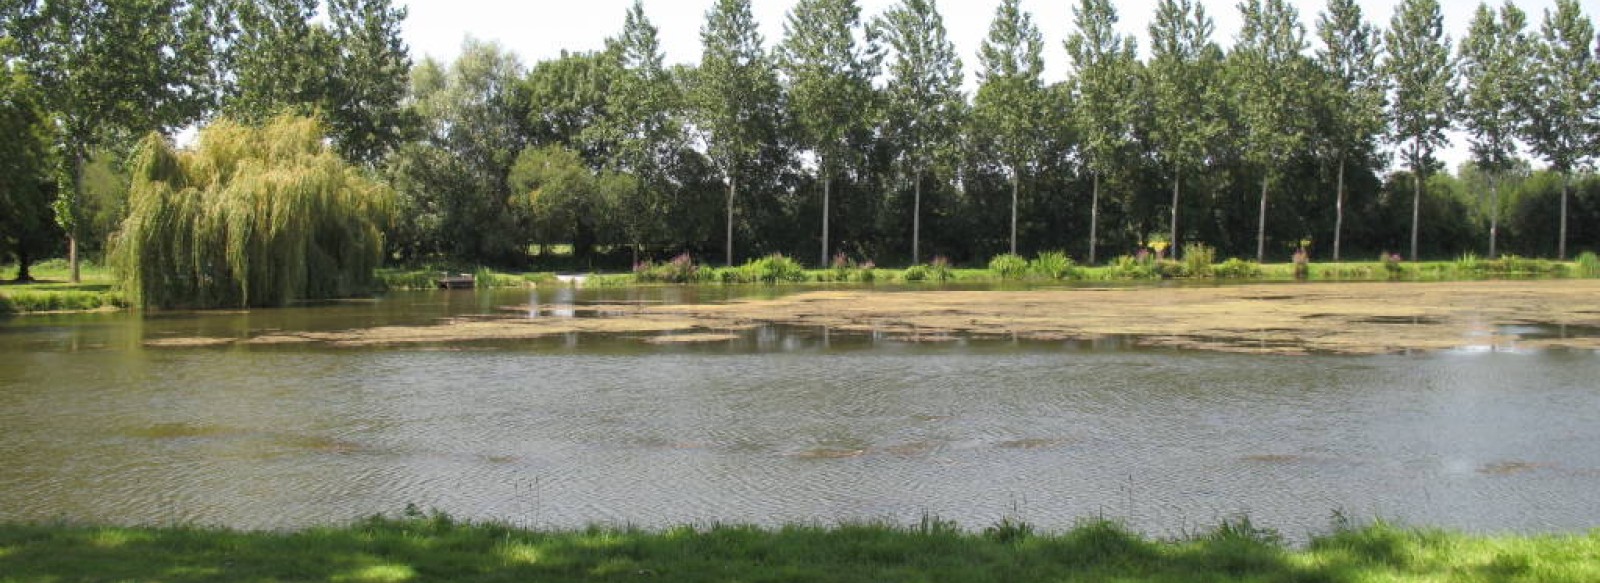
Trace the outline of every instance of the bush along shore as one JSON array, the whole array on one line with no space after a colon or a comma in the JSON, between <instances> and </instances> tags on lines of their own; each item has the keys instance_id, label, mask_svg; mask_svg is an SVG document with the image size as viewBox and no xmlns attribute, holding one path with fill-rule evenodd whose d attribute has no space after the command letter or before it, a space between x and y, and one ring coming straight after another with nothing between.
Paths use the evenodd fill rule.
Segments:
<instances>
[{"instance_id":1,"label":"bush along shore","mask_svg":"<svg viewBox=\"0 0 1600 583\"><path fill-rule=\"evenodd\" d=\"M376 291L433 289L441 276L471 275L479 289L574 285L577 281L592 287L620 287L638 285L797 285L818 284L987 285L1176 280L1235 283L1306 281L1469 281L1493 279L1600 278L1600 257L1589 251L1570 262L1523 258L1511 255L1491 260L1469 254L1452 261L1408 262L1388 253L1370 262L1313 263L1301 253L1290 263L1264 264L1233 258L1216 262L1215 252L1204 245L1191 245L1178 261L1153 253L1121 256L1102 266L1079 265L1063 252L1042 252L1030 258L1014 255L995 256L986 267L958 267L943 258L901 269L879 267L871 261L839 255L824 269L809 269L784 255L772 255L727 268L699 263L686 253L665 261L642 261L629 273L591 274L575 279L563 279L553 272L508 273L481 267L438 265L375 270ZM107 268L87 266L83 284L47 283L65 279L65 263L55 259L33 268L41 283L0 285L0 314L115 309L128 307L129 301ZM14 270L0 265L0 274Z\"/></svg>"},{"instance_id":2,"label":"bush along shore","mask_svg":"<svg viewBox=\"0 0 1600 583\"><path fill-rule=\"evenodd\" d=\"M597 528L575 531L536 531L499 524L474 524L412 510L400 518L373 518L352 525L285 532L249 532L197 527L126 527L31 524L0 525L0 581L545 581L1088 581L1157 582L1222 581L1391 582L1424 581L1592 582L1600 579L1600 535L1477 536L1376 523L1355 528L1344 524L1302 546L1288 546L1278 534L1240 518L1178 540L1154 540L1134 534L1113 521L1092 521L1062 533L1044 533L1011 516L977 533L928 517L913 525L862 524L833 526L800 525L771 529L743 526L684 527L661 531Z\"/></svg>"}]
</instances>

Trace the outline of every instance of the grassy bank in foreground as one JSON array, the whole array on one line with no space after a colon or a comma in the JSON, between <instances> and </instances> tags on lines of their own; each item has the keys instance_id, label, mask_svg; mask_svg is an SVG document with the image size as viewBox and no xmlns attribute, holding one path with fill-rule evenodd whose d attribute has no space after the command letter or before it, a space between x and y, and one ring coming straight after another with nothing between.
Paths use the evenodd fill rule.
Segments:
<instances>
[{"instance_id":1,"label":"grassy bank in foreground","mask_svg":"<svg viewBox=\"0 0 1600 583\"><path fill-rule=\"evenodd\" d=\"M1303 549L1288 549L1270 532L1239 520L1183 541L1157 542L1136 536L1110 522L1092 522L1060 535L1035 534L1024 524L1007 520L980 533L968 533L934 520L909 528L868 525L832 527L795 526L772 530L743 527L682 528L661 532L593 529L580 532L537 532L496 525L461 524L443 516L372 520L342 528L321 528L289 533L250 533L185 527L139 528L0 525L0 581L351 581L384 582L438 580L493 581L1124 581L1302 581L1313 582L1444 581L1592 582L1600 579L1600 530L1587 536L1477 537L1377 524L1320 537Z\"/></svg>"}]
</instances>

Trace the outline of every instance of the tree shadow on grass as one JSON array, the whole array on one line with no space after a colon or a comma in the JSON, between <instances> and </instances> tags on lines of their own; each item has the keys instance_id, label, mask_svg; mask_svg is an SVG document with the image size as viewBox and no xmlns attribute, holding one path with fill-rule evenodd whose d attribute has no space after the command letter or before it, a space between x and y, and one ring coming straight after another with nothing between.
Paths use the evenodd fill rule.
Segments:
<instances>
[{"instance_id":1,"label":"tree shadow on grass","mask_svg":"<svg viewBox=\"0 0 1600 583\"><path fill-rule=\"evenodd\" d=\"M438 515L397 519L375 518L344 528L323 528L287 533L250 533L186 527L132 528L25 525L0 526L0 581L499 581L1295 581L1337 583L1380 580L1592 581L1594 559L1600 556L1600 535L1515 540L1513 545L1433 531L1404 530L1380 524L1321 537L1304 550L1289 550L1267 531L1233 522L1186 541L1153 542L1107 521L1089 522L1059 535L969 533L937 520L913 527L879 525L795 526L773 529L738 526L687 527L655 532L609 529L543 533L490 524L464 524Z\"/></svg>"}]
</instances>

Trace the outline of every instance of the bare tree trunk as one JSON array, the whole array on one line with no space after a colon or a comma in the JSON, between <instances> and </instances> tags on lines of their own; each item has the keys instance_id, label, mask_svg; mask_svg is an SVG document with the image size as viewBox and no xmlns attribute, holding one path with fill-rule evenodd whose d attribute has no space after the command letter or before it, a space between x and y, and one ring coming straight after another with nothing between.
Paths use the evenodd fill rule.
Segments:
<instances>
[{"instance_id":1,"label":"bare tree trunk","mask_svg":"<svg viewBox=\"0 0 1600 583\"><path fill-rule=\"evenodd\" d=\"M913 179L914 183L914 203L912 265L920 264L920 201L922 192L921 175L921 170L919 167L914 173Z\"/></svg>"},{"instance_id":2,"label":"bare tree trunk","mask_svg":"<svg viewBox=\"0 0 1600 583\"><path fill-rule=\"evenodd\" d=\"M829 228L831 188L831 181L824 172L823 187L822 224L821 247L821 258L820 267L825 268L830 265L829 247L830 237Z\"/></svg>"},{"instance_id":3,"label":"bare tree trunk","mask_svg":"<svg viewBox=\"0 0 1600 583\"><path fill-rule=\"evenodd\" d=\"M1018 211L1018 203L1020 186L1020 168L1013 164L1011 215L1010 246L1010 253L1015 256L1018 250L1017 239Z\"/></svg>"},{"instance_id":4,"label":"bare tree trunk","mask_svg":"<svg viewBox=\"0 0 1600 583\"><path fill-rule=\"evenodd\" d=\"M1498 216L1500 208L1499 174L1498 171L1491 174L1489 179L1491 187L1491 210L1490 215L1491 221L1488 259L1497 259Z\"/></svg>"},{"instance_id":5,"label":"bare tree trunk","mask_svg":"<svg viewBox=\"0 0 1600 583\"><path fill-rule=\"evenodd\" d=\"M1345 195L1345 179L1346 159L1341 155L1339 161L1336 198L1336 221L1333 245L1333 262L1341 262L1342 226L1344 218Z\"/></svg>"},{"instance_id":6,"label":"bare tree trunk","mask_svg":"<svg viewBox=\"0 0 1600 583\"><path fill-rule=\"evenodd\" d=\"M71 214L70 226L67 230L70 273L70 282L74 284L81 283L80 264L78 249L78 234L79 230L78 209L78 200L83 188L83 174L86 155L83 148L74 148L73 157L73 192L69 193L69 200L68 207Z\"/></svg>"},{"instance_id":7,"label":"bare tree trunk","mask_svg":"<svg viewBox=\"0 0 1600 583\"><path fill-rule=\"evenodd\" d=\"M1420 207L1422 195L1422 189L1421 170L1417 169L1413 171L1414 191L1413 218L1410 247L1410 260L1414 262L1418 260L1418 250L1420 218Z\"/></svg>"},{"instance_id":8,"label":"bare tree trunk","mask_svg":"<svg viewBox=\"0 0 1600 583\"><path fill-rule=\"evenodd\" d=\"M1570 171L1563 171L1562 178L1562 188L1560 210L1560 219L1558 251L1558 260L1565 261L1567 257L1568 219L1568 204L1570 184Z\"/></svg>"},{"instance_id":9,"label":"bare tree trunk","mask_svg":"<svg viewBox=\"0 0 1600 583\"><path fill-rule=\"evenodd\" d=\"M1179 247L1178 235L1179 231L1180 173L1175 170L1173 178L1171 217L1170 228L1169 249L1171 249L1170 258L1177 259L1179 255Z\"/></svg>"},{"instance_id":10,"label":"bare tree trunk","mask_svg":"<svg viewBox=\"0 0 1600 583\"><path fill-rule=\"evenodd\" d=\"M1258 244L1257 263L1265 263L1265 235L1266 215L1268 207L1268 175L1264 173L1261 182L1260 205L1258 220Z\"/></svg>"},{"instance_id":11,"label":"bare tree trunk","mask_svg":"<svg viewBox=\"0 0 1600 583\"><path fill-rule=\"evenodd\" d=\"M729 184L727 206L726 247L726 264L731 268L734 264L734 249L733 244L734 222L734 202L737 190L737 179L735 173L729 172Z\"/></svg>"},{"instance_id":12,"label":"bare tree trunk","mask_svg":"<svg viewBox=\"0 0 1600 583\"><path fill-rule=\"evenodd\" d=\"M1093 266L1097 264L1097 238L1098 216L1098 203L1100 196L1100 175L1095 172L1093 179L1091 214L1091 222L1089 242L1089 265Z\"/></svg>"}]
</instances>

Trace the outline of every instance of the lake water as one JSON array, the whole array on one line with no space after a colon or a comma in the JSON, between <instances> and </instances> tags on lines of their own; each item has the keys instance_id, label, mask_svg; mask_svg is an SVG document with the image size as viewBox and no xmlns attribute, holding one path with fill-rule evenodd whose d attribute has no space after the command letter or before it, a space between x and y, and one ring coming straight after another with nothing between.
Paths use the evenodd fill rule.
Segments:
<instances>
[{"instance_id":1,"label":"lake water","mask_svg":"<svg viewBox=\"0 0 1600 583\"><path fill-rule=\"evenodd\" d=\"M250 312L62 315L0 319L0 519L202 524L265 530L334 523L415 505L471 519L495 519L535 527L863 521L913 522L926 513L979 529L1011 514L1049 531L1103 515L1153 535L1176 535L1243 514L1294 539L1327 530L1332 513L1481 532L1571 532L1600 527L1600 354L1592 352L1455 352L1371 357L1282 357L1140 349L1127 340L1052 343L975 340L920 344L813 329L761 327L730 343L655 347L632 337L566 336L527 342L375 349L341 349L310 345L147 349L145 340L181 336L242 336L276 330L332 330L387 324L415 324L532 301L544 306L623 301L712 302L750 290L669 289L407 293L376 301Z\"/></svg>"}]
</instances>

